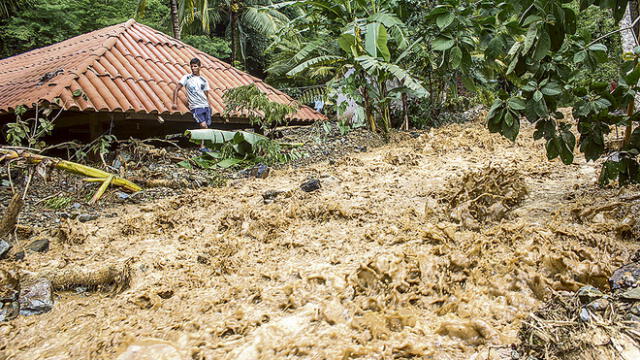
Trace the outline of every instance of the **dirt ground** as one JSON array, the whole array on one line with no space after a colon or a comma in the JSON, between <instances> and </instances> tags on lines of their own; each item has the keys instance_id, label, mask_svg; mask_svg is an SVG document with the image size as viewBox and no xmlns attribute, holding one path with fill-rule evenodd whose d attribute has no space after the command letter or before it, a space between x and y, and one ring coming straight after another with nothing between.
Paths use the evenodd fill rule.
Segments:
<instances>
[{"instance_id":1,"label":"dirt ground","mask_svg":"<svg viewBox=\"0 0 640 360\"><path fill-rule=\"evenodd\" d=\"M302 167L274 170L267 179L236 179L224 187L187 190L184 194L144 204L114 206L116 216L83 223L75 219L63 219L59 229L38 236L51 236L51 249L46 253L29 253L23 262L1 261L0 267L27 278L50 277L56 289L54 310L41 315L25 316L0 324L0 359L244 359L509 359L522 322L554 292L574 291L587 284L606 290L608 277L638 249L637 200L627 200L638 192L638 187L598 189L596 182L599 166L579 158L570 166L546 160L542 143L531 140L532 128L525 126L516 144L488 132L480 122L438 128L414 138L406 135L385 146ZM323 188L308 194L298 187L309 177L319 178ZM262 195L269 190L281 191L273 202L265 202Z\"/></svg>"}]
</instances>

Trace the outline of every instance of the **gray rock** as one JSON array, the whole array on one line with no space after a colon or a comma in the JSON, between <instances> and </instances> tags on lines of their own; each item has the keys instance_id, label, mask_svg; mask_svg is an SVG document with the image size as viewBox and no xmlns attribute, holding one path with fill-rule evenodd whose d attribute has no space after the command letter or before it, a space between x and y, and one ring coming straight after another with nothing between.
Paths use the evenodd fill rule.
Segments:
<instances>
[{"instance_id":1,"label":"gray rock","mask_svg":"<svg viewBox=\"0 0 640 360\"><path fill-rule=\"evenodd\" d=\"M45 238L46 239L39 239L32 242L27 246L27 250L28 249L35 252L47 252L49 249L49 240Z\"/></svg>"},{"instance_id":2,"label":"gray rock","mask_svg":"<svg viewBox=\"0 0 640 360\"><path fill-rule=\"evenodd\" d=\"M80 214L77 219L81 222L86 222L94 220L98 218L98 215L94 214Z\"/></svg>"},{"instance_id":3,"label":"gray rock","mask_svg":"<svg viewBox=\"0 0 640 360\"><path fill-rule=\"evenodd\" d=\"M612 291L629 288L636 287L640 285L640 262L635 262L630 264L625 265L614 272L610 278L609 281Z\"/></svg>"},{"instance_id":4,"label":"gray rock","mask_svg":"<svg viewBox=\"0 0 640 360\"><path fill-rule=\"evenodd\" d=\"M15 252L14 258L16 261L20 261L24 259L25 258L25 254L24 251L20 251L16 253Z\"/></svg>"},{"instance_id":5,"label":"gray rock","mask_svg":"<svg viewBox=\"0 0 640 360\"><path fill-rule=\"evenodd\" d=\"M0 259L1 259L5 258L8 253L11 249L12 247L12 245L6 241L2 240L0 240Z\"/></svg>"},{"instance_id":6,"label":"gray rock","mask_svg":"<svg viewBox=\"0 0 640 360\"><path fill-rule=\"evenodd\" d=\"M590 310L598 312L603 311L608 307L610 303L607 299L602 298L594 301L588 304L587 307Z\"/></svg>"},{"instance_id":7,"label":"gray rock","mask_svg":"<svg viewBox=\"0 0 640 360\"><path fill-rule=\"evenodd\" d=\"M41 278L34 281L27 282L21 284L20 293L18 301L20 306L20 314L25 316L41 314L49 311L53 308L52 285L48 279Z\"/></svg>"},{"instance_id":8,"label":"gray rock","mask_svg":"<svg viewBox=\"0 0 640 360\"><path fill-rule=\"evenodd\" d=\"M71 207L74 209L79 209L81 206L81 204L77 202L73 203Z\"/></svg>"},{"instance_id":9,"label":"gray rock","mask_svg":"<svg viewBox=\"0 0 640 360\"><path fill-rule=\"evenodd\" d=\"M275 190L271 190L264 192L262 195L264 201L266 202L270 200L275 200L279 194L283 193L285 191Z\"/></svg>"},{"instance_id":10,"label":"gray rock","mask_svg":"<svg viewBox=\"0 0 640 360\"><path fill-rule=\"evenodd\" d=\"M311 192L317 190L321 188L320 180L313 178L301 184L300 188L304 191L307 192Z\"/></svg>"},{"instance_id":11,"label":"gray rock","mask_svg":"<svg viewBox=\"0 0 640 360\"><path fill-rule=\"evenodd\" d=\"M584 307L582 307L579 316L581 321L585 322L589 322L591 319L591 315L589 311Z\"/></svg>"},{"instance_id":12,"label":"gray rock","mask_svg":"<svg viewBox=\"0 0 640 360\"><path fill-rule=\"evenodd\" d=\"M14 319L19 315L19 304L16 302L8 302L4 303L0 302L0 322L13 320Z\"/></svg>"}]
</instances>

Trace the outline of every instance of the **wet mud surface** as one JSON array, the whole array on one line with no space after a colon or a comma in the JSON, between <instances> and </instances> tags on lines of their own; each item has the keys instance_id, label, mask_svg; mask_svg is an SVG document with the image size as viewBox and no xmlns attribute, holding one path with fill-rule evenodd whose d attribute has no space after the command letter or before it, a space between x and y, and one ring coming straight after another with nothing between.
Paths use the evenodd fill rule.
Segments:
<instances>
[{"instance_id":1,"label":"wet mud surface","mask_svg":"<svg viewBox=\"0 0 640 360\"><path fill-rule=\"evenodd\" d=\"M571 166L545 160L542 143L531 140L532 128L524 128L516 144L488 132L480 122L435 129L416 138L408 136L381 147L298 168L273 170L267 179L237 179L223 187L187 190L181 195L148 203L113 207L117 216L82 223L75 219L63 219L59 228L36 235L52 239L47 253L28 253L24 261L0 261L0 268L26 278L48 277L55 291L53 310L42 315L24 316L0 324L0 359L508 359L523 321L554 293L579 290L584 284L607 290L609 276L635 252L640 232L633 216L638 211L637 187L599 189L595 183L599 165L578 160ZM312 177L320 180L321 188L312 192L301 191L300 184ZM275 191L267 202L262 194Z\"/></svg>"}]
</instances>

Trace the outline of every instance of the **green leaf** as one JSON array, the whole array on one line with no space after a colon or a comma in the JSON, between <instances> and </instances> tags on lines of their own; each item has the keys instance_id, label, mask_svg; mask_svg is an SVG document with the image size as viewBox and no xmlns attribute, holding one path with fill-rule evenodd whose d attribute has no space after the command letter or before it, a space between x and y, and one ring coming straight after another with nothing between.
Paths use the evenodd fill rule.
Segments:
<instances>
[{"instance_id":1,"label":"green leaf","mask_svg":"<svg viewBox=\"0 0 640 360\"><path fill-rule=\"evenodd\" d=\"M450 64L452 69L456 69L460 66L462 59L462 51L459 46L455 46L451 51L450 58Z\"/></svg>"},{"instance_id":2,"label":"green leaf","mask_svg":"<svg viewBox=\"0 0 640 360\"><path fill-rule=\"evenodd\" d=\"M228 158L221 161L216 164L217 166L224 169L229 168L242 162L243 161L242 159L234 158Z\"/></svg>"},{"instance_id":3,"label":"green leaf","mask_svg":"<svg viewBox=\"0 0 640 360\"><path fill-rule=\"evenodd\" d=\"M535 102L540 102L541 99L542 101L543 96L542 92L541 92L538 90L536 90L533 95L533 98Z\"/></svg>"},{"instance_id":4,"label":"green leaf","mask_svg":"<svg viewBox=\"0 0 640 360\"><path fill-rule=\"evenodd\" d=\"M433 50L438 51L444 51L448 50L454 46L455 42L454 40L447 38L440 37L440 38L435 39L432 43Z\"/></svg>"},{"instance_id":5,"label":"green leaf","mask_svg":"<svg viewBox=\"0 0 640 360\"><path fill-rule=\"evenodd\" d=\"M588 50L596 52L607 52L607 47L603 44L597 43L590 46L589 46Z\"/></svg>"},{"instance_id":6,"label":"green leaf","mask_svg":"<svg viewBox=\"0 0 640 360\"><path fill-rule=\"evenodd\" d=\"M342 50L348 54L354 54L355 56L356 39L354 35L348 33L344 33L340 35L337 40L338 44Z\"/></svg>"},{"instance_id":7,"label":"green leaf","mask_svg":"<svg viewBox=\"0 0 640 360\"><path fill-rule=\"evenodd\" d=\"M533 57L535 61L539 61L548 55L551 47L551 42L549 34L543 29L539 37L538 42L535 49Z\"/></svg>"},{"instance_id":8,"label":"green leaf","mask_svg":"<svg viewBox=\"0 0 640 360\"><path fill-rule=\"evenodd\" d=\"M554 82L550 82L540 90L545 95L550 96L554 96L559 95L563 93L562 87L558 84Z\"/></svg>"},{"instance_id":9,"label":"green leaf","mask_svg":"<svg viewBox=\"0 0 640 360\"><path fill-rule=\"evenodd\" d=\"M509 108L515 111L522 111L526 109L526 103L523 98L517 97L513 97L508 100L508 104Z\"/></svg>"},{"instance_id":10,"label":"green leaf","mask_svg":"<svg viewBox=\"0 0 640 360\"><path fill-rule=\"evenodd\" d=\"M529 51L532 47L535 41L537 34L537 27L534 25L529 27L529 29L525 38L523 49L523 54L525 54L529 52Z\"/></svg>"},{"instance_id":11,"label":"green leaf","mask_svg":"<svg viewBox=\"0 0 640 360\"><path fill-rule=\"evenodd\" d=\"M446 13L438 16L436 20L436 23L438 27L442 30L452 24L455 19L455 14L451 12L450 13Z\"/></svg>"},{"instance_id":12,"label":"green leaf","mask_svg":"<svg viewBox=\"0 0 640 360\"><path fill-rule=\"evenodd\" d=\"M574 55L573 61L576 63L580 63L584 62L587 58L587 52L583 50L583 51L576 52Z\"/></svg>"}]
</instances>

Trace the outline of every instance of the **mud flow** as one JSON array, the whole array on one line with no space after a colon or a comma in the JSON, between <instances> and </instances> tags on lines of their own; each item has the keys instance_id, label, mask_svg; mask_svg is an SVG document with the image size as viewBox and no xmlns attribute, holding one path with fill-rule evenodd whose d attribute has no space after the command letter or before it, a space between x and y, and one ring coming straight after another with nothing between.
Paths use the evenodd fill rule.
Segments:
<instances>
[{"instance_id":1,"label":"mud flow","mask_svg":"<svg viewBox=\"0 0 640 360\"><path fill-rule=\"evenodd\" d=\"M24 262L1 261L4 275L22 279L48 278L55 292L53 310L41 315L21 316L0 324L0 359L234 359L510 359L521 354L511 348L533 333L520 330L546 301L575 292L587 285L604 292L609 291L608 278L634 254L640 233L636 220L638 200L628 200L639 188L597 188L598 165L579 159L570 167L546 160L542 143L531 140L532 128L524 128L516 144L490 133L479 122L440 128L413 138L399 138L385 146L296 169L274 170L267 179L240 179L218 189L189 190L185 195L140 205L127 205L116 209L118 216L83 223L67 218L55 232L40 235L51 237L50 252L30 254ZM321 189L303 192L299 185L311 177L320 179Z\"/></svg>"}]
</instances>

